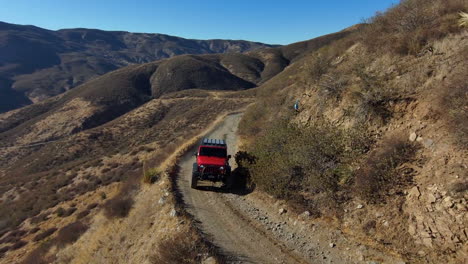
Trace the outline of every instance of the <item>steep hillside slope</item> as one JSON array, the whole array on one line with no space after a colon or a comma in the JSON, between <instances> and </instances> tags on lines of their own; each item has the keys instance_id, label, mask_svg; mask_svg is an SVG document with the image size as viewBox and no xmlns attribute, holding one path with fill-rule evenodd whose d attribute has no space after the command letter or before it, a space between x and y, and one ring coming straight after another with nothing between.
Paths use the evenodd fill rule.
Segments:
<instances>
[{"instance_id":1,"label":"steep hillside slope","mask_svg":"<svg viewBox=\"0 0 468 264\"><path fill-rule=\"evenodd\" d=\"M17 25L0 22L0 113L40 101L68 90L105 73L130 64L139 64L183 54L238 53L271 46L266 44L237 40L192 40L160 34L133 33L116 31L106 31L91 29L67 29L55 31L46 30L38 27Z\"/></svg>"},{"instance_id":2,"label":"steep hillside slope","mask_svg":"<svg viewBox=\"0 0 468 264\"><path fill-rule=\"evenodd\" d=\"M431 1L409 0L373 18L363 29L305 56L262 85L257 92L258 101L245 115L240 128L249 157L257 161L247 165L256 188L286 202L298 213L305 212L338 228L362 244L397 254L412 263L466 263L467 257L467 166L468 150L466 142L468 121L467 105L468 33L466 29L458 26L458 12L468 10L466 1ZM299 101L299 110L295 112L293 105Z\"/></svg>"}]
</instances>

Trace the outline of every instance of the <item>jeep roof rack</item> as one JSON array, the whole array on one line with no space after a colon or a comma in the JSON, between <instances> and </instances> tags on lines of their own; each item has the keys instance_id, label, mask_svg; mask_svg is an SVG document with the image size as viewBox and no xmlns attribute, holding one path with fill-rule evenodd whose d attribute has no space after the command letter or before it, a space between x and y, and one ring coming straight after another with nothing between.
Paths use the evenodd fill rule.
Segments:
<instances>
[{"instance_id":1,"label":"jeep roof rack","mask_svg":"<svg viewBox=\"0 0 468 264\"><path fill-rule=\"evenodd\" d=\"M225 140L215 139L203 138L202 143L204 145L216 146L220 146L225 147L226 145L226 144Z\"/></svg>"}]
</instances>

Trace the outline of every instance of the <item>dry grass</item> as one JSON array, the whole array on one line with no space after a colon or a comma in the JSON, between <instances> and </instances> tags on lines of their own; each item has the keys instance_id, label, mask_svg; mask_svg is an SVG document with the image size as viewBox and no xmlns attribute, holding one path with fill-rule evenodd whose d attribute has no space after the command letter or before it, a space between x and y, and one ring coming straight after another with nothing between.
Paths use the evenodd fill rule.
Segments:
<instances>
[{"instance_id":1,"label":"dry grass","mask_svg":"<svg viewBox=\"0 0 468 264\"><path fill-rule=\"evenodd\" d=\"M386 124L392 116L392 112L389 105L398 99L400 95L396 90L388 86L386 82L387 78L384 76L378 76L375 74L367 72L364 65L359 64L355 66L354 71L355 75L359 78L359 90L353 92L352 97L356 103L354 107L354 116L361 122L368 122Z\"/></svg>"},{"instance_id":2,"label":"dry grass","mask_svg":"<svg viewBox=\"0 0 468 264\"><path fill-rule=\"evenodd\" d=\"M156 248L157 253L151 258L151 262L157 264L171 264L175 263L186 264L190 264L201 263L202 259L207 256L209 251L208 248L194 231L190 231L188 232L180 232L171 236L171 237L166 239L159 242Z\"/></svg>"},{"instance_id":3,"label":"dry grass","mask_svg":"<svg viewBox=\"0 0 468 264\"><path fill-rule=\"evenodd\" d=\"M462 148L466 148L468 145L468 93L467 89L468 85L468 79L462 74L457 75L439 91L439 103L438 110L441 116L445 117L444 119L449 129L455 136L455 142ZM465 57L468 57L468 52L466 52Z\"/></svg>"},{"instance_id":4,"label":"dry grass","mask_svg":"<svg viewBox=\"0 0 468 264\"><path fill-rule=\"evenodd\" d=\"M134 203L133 197L136 193L136 192L140 187L141 170L138 170L132 174L128 176L121 186L118 194L111 199L107 200L103 205L104 212L106 216L110 219L115 218L123 218L127 216L132 208Z\"/></svg>"},{"instance_id":5,"label":"dry grass","mask_svg":"<svg viewBox=\"0 0 468 264\"><path fill-rule=\"evenodd\" d=\"M383 140L374 150L369 153L367 158L356 173L355 182L355 190L358 195L370 202L377 202L382 201L383 197L391 191L401 191L404 187L411 183L412 179L406 178L403 174L396 170L402 164L411 160L414 156L418 146L408 141L403 135L393 135Z\"/></svg>"},{"instance_id":6,"label":"dry grass","mask_svg":"<svg viewBox=\"0 0 468 264\"><path fill-rule=\"evenodd\" d=\"M459 15L460 16L459 21L459 26L462 27L468 27L468 14L464 12L460 12Z\"/></svg>"},{"instance_id":7,"label":"dry grass","mask_svg":"<svg viewBox=\"0 0 468 264\"><path fill-rule=\"evenodd\" d=\"M56 258L52 256L47 256L47 252L48 252L53 243L52 241L47 241L41 244L27 255L23 260L21 263L24 264L45 264L53 262Z\"/></svg>"},{"instance_id":8,"label":"dry grass","mask_svg":"<svg viewBox=\"0 0 468 264\"><path fill-rule=\"evenodd\" d=\"M63 141L44 146L37 150L28 149L29 155L21 156L16 156L16 163L7 174L12 177L2 177L0 181L5 191L15 188L25 190L16 199L0 204L0 212L8 218L4 226L0 227L5 231L11 230L25 219L36 216L34 222L43 221L45 216L39 213L44 210L82 194L96 189L100 186L122 181L137 174L143 174L138 156L155 157L149 159L148 165L156 167L167 155L171 155L178 146L191 134L197 134L204 130L221 112L233 110L249 103L235 99L207 99L184 99L165 102L155 100L140 109L97 129L76 134ZM134 157L118 162L120 164L102 162L102 158L106 156L111 157L117 154L126 156L140 145L146 146L141 152L134 153Z\"/></svg>"},{"instance_id":9,"label":"dry grass","mask_svg":"<svg viewBox=\"0 0 468 264\"><path fill-rule=\"evenodd\" d=\"M390 48L394 52L405 55L408 54L417 55L434 40L442 38L451 33L459 32L460 28L457 24L457 13L467 10L468 6L467 1L457 0L404 0L400 4L393 7L384 13L379 13L368 21L368 27L364 30L362 38L367 47L372 50L384 52Z\"/></svg>"}]
</instances>

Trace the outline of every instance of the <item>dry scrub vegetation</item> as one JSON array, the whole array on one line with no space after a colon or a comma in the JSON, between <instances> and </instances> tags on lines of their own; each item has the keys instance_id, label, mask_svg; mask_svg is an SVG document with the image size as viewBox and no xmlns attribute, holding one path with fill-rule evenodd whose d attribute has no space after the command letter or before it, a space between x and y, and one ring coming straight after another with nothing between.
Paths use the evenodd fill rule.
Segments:
<instances>
[{"instance_id":1,"label":"dry scrub vegetation","mask_svg":"<svg viewBox=\"0 0 468 264\"><path fill-rule=\"evenodd\" d=\"M245 154L256 162L245 165L256 188L286 201L300 213L307 209L313 216L325 219L336 219L334 223L365 241L402 255L412 262L458 261L464 258L463 241L467 241L465 234L440 235L433 233L429 243L424 230L418 233L411 230L416 217L412 216L427 213L426 209L409 207L407 193L412 187L418 186L419 190L447 185L447 179L433 175L443 175L453 167L463 166L466 155L468 122L466 69L468 57L466 30L458 25L459 12L467 12L468 2L455 0L405 0L383 13L379 13L348 35L309 54L263 85L257 92L258 101L248 109L240 124L240 133L243 139ZM380 212L392 222L392 232L387 232L372 210ZM434 250L432 243L450 243L450 250ZM454 189L462 189L466 196L463 180L456 180ZM354 213L357 204L366 204L369 209ZM301 100L298 114L293 109L294 101ZM448 218L447 212L430 220ZM426 223L419 223L420 227L431 232ZM463 224L457 223L449 228L463 228ZM411 142L408 138L413 131L414 135Z\"/></svg>"},{"instance_id":2,"label":"dry scrub vegetation","mask_svg":"<svg viewBox=\"0 0 468 264\"><path fill-rule=\"evenodd\" d=\"M183 232L179 232L176 234L159 242L156 248L157 254L153 255L151 259L151 263L158 264L173 264L171 263L190 264L201 263L201 261L211 254L209 254L210 250L205 243L194 230L188 230Z\"/></svg>"},{"instance_id":3,"label":"dry scrub vegetation","mask_svg":"<svg viewBox=\"0 0 468 264\"><path fill-rule=\"evenodd\" d=\"M298 211L309 210L313 216L334 219L336 224L349 232L366 230L363 241L371 241L414 262L447 262L465 257L459 242L467 242L460 232L441 234L459 223L446 215L456 215L468 189L462 177L468 125L466 72L468 57L466 28L459 26L459 12L468 12L467 2L462 0L404 0L399 4L359 25L338 33L278 48L251 52L238 57L234 55L184 56L174 60L127 67L96 79L61 96L0 116L0 253L6 261L16 261L23 256L22 250L30 252L24 263L47 263L56 260L55 248L67 245L60 260L67 260L82 248L85 239L100 254L108 256L107 249L98 242L102 238L115 249L111 255L114 261L125 260L127 249L121 248L143 242L142 238L127 238L109 228L133 235L132 228L141 232L163 230L180 231L174 226L153 222L154 215L141 205L151 206L169 215L169 205L159 205L151 188L160 190L161 172L150 168L156 168L186 140L200 133L217 117L250 104L254 95L258 100L246 112L239 128L247 152L235 157L242 165L235 173L251 176L246 181L251 189L255 187L288 202ZM155 262L193 261L193 250L205 251L188 242L187 237L177 236L157 245L145 244L148 250L155 245L162 251ZM451 205L449 213L426 212L426 202L436 184L451 184L447 193L458 199ZM205 91L197 89L178 91L187 88L203 88L215 74L215 82L208 85L215 90L225 83L236 90L261 85L257 88L240 92ZM82 108L82 120L66 130L61 129L73 109ZM170 81L163 75L187 62L177 83L165 86ZM439 233L428 233L437 229L415 221L429 216L433 222L443 218L446 229L438 227ZM379 210L393 224L390 233L371 210ZM93 224L111 235L98 237L85 231ZM291 106L300 98L300 111L296 114ZM356 204L364 204L369 210L354 211ZM97 256L88 252L82 256L89 261ZM409 204L408 189L417 201ZM209 73L189 71L205 67ZM169 92L158 99L151 98L152 94L159 94ZM441 176L459 176L455 182ZM411 131L416 135L413 141L407 141ZM146 257L135 253L135 261ZM174 255L175 249L187 254ZM97 222L88 222L98 214ZM36 136L44 142L32 141ZM151 77L158 68L161 73Z\"/></svg>"},{"instance_id":4,"label":"dry scrub vegetation","mask_svg":"<svg viewBox=\"0 0 468 264\"><path fill-rule=\"evenodd\" d=\"M2 153L3 157L16 157L9 160L2 160L2 173L8 177L2 176L0 212L2 219L0 226L0 251L8 259L19 258L17 249L24 247L31 253L24 263L34 263L37 259L47 263L55 258L50 258L50 252L57 246L62 246L79 238L79 234L85 232L90 220L102 209L103 215L110 221L127 218L135 206L135 197L146 183L155 183L161 179L163 173L158 169L161 163L189 138L201 132L219 115L227 111L232 111L251 103L249 97L238 99L230 94L227 100L222 93L210 95L207 99L202 97L173 99L155 99L141 107L103 125L64 137L57 141L31 148L18 149L12 148ZM75 205L81 198L91 196L95 198L82 205ZM117 185L117 190L112 196L106 189ZM72 219L77 219L77 223L61 231L61 227L72 224ZM68 233L74 230L77 232L77 238Z\"/></svg>"},{"instance_id":5,"label":"dry scrub vegetation","mask_svg":"<svg viewBox=\"0 0 468 264\"><path fill-rule=\"evenodd\" d=\"M425 51L431 51L430 42L437 39L440 39L452 33L460 32L460 28L457 22L459 18L459 12L466 11L467 6L466 1L460 0L405 0L384 13L380 13L365 22L369 25L364 31L362 37L362 41L369 49L377 51L384 52L389 49L397 53L404 55L408 54L417 55Z\"/></svg>"}]
</instances>

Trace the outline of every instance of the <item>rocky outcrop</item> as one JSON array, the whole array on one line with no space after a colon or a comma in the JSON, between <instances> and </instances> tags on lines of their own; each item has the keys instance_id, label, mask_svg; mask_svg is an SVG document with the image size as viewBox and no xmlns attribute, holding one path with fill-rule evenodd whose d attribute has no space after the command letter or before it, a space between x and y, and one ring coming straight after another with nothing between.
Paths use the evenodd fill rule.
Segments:
<instances>
[{"instance_id":1,"label":"rocky outcrop","mask_svg":"<svg viewBox=\"0 0 468 264\"><path fill-rule=\"evenodd\" d=\"M466 197L455 198L451 196L449 192L442 190L436 185L425 188L421 188L416 186L409 190L405 206L405 210L410 216L408 231L418 244L424 245L428 248L437 248L450 251L455 251L464 252L460 248L467 244L468 238L468 233L467 222L468 218L467 209L467 201ZM466 250L464 255L468 256Z\"/></svg>"}]
</instances>

